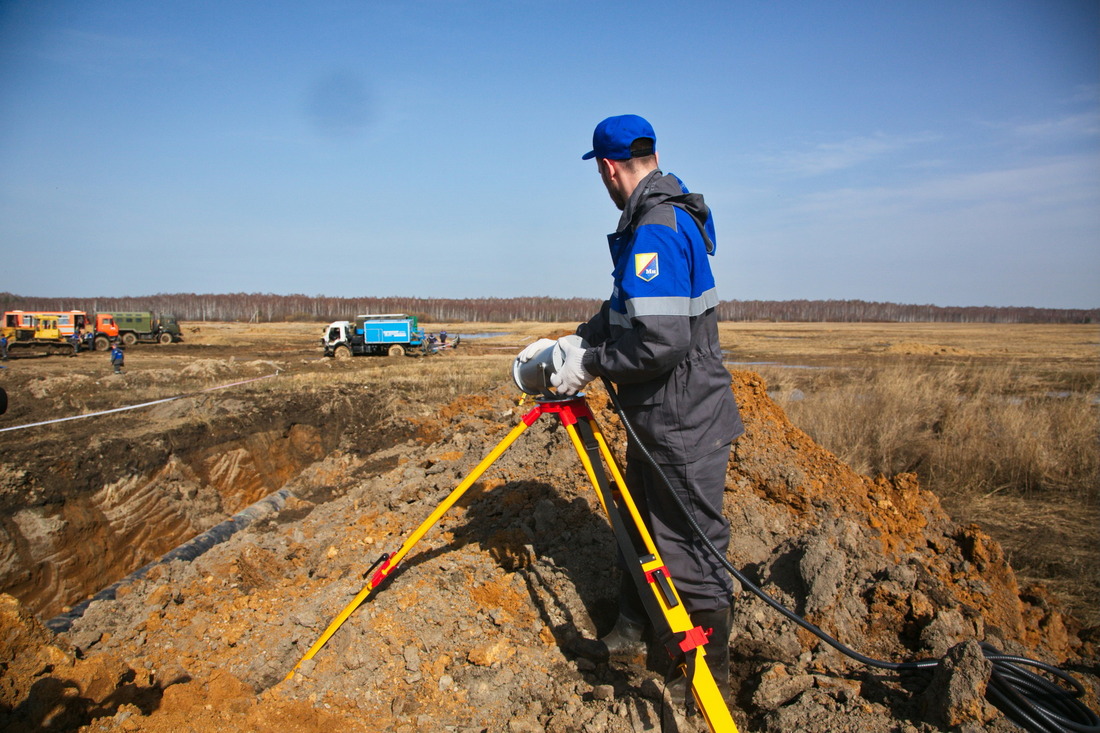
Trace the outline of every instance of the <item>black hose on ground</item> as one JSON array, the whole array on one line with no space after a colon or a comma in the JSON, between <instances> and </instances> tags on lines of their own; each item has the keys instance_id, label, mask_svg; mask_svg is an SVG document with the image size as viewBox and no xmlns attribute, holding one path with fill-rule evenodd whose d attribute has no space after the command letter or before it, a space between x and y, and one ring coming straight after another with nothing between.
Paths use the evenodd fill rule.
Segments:
<instances>
[{"instance_id":1,"label":"black hose on ground","mask_svg":"<svg viewBox=\"0 0 1100 733\"><path fill-rule=\"evenodd\" d=\"M1084 686L1070 674L1056 667L1028 658L1005 654L991 645L980 642L984 657L993 665L986 697L1011 720L1032 733L1100 733L1100 717L1081 702ZM810 632L838 651L865 665L893 671L931 670L940 664L940 660L930 659L896 662L875 659L857 652L784 606L756 585L730 563L708 538L684 505L656 460L638 437L626 414L610 381L603 377L603 382L616 412L635 445L659 476L694 533L713 556L747 589L786 618ZM1062 680L1074 689L1069 691L1019 665L1037 668Z\"/></svg>"}]
</instances>

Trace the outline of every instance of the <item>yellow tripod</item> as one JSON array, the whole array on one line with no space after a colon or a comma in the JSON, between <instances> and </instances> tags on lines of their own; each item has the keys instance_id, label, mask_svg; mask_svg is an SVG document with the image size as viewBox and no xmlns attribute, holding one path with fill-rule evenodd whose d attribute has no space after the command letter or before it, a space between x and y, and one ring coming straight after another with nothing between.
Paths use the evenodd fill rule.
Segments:
<instances>
[{"instance_id":1,"label":"yellow tripod","mask_svg":"<svg viewBox=\"0 0 1100 733\"><path fill-rule=\"evenodd\" d=\"M556 414L564 426L609 520L617 542L659 638L670 638L681 653L677 655L684 675L688 678L699 709L711 730L722 733L737 733L737 729L704 658L707 635L701 628L693 625L675 589L673 581L629 492L612 454L583 396L559 399L538 399L535 406L428 517L394 554L382 556L366 573L371 576L367 584L334 620L286 677L291 679L304 661L311 659L346 620L395 569L412 548L511 445L545 413ZM612 491L600 460L601 456L611 473L616 488Z\"/></svg>"}]
</instances>

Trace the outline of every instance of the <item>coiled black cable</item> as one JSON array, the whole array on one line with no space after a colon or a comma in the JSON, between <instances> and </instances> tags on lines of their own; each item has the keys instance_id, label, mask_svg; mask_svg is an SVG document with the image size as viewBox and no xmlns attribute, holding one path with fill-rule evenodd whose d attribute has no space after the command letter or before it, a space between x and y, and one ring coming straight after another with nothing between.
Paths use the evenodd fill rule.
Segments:
<instances>
[{"instance_id":1,"label":"coiled black cable","mask_svg":"<svg viewBox=\"0 0 1100 733\"><path fill-rule=\"evenodd\" d=\"M1085 691L1079 680L1063 670L1036 660L1005 654L986 642L980 642L984 657L993 665L987 688L987 698L1011 720L1033 733L1100 733L1100 717L1080 701ZM850 658L869 666L894 671L926 670L937 666L941 660L931 659L896 662L875 659L857 652L784 606L756 585L730 563L708 538L688 511L656 460L638 437L624 410L610 381L603 377L603 382L616 412L635 445L659 476L694 533L709 551L740 583L774 610ZM1034 667L1057 677L1072 687L1070 691L1020 666Z\"/></svg>"}]
</instances>

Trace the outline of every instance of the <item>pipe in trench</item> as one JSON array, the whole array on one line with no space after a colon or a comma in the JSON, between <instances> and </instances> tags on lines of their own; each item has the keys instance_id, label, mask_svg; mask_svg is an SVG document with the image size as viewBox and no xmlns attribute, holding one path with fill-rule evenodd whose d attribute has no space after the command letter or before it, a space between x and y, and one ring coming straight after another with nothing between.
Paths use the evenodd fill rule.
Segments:
<instances>
[{"instance_id":1,"label":"pipe in trench","mask_svg":"<svg viewBox=\"0 0 1100 733\"><path fill-rule=\"evenodd\" d=\"M122 587L142 578L154 567L176 560L190 561L200 556L217 544L225 541L257 520L279 511L293 494L290 490L285 488L270 494L242 510L227 520L200 534L100 591L93 596L79 603L66 612L46 621L44 625L56 633L68 632L76 620L81 618L92 602L115 599L117 590Z\"/></svg>"}]
</instances>

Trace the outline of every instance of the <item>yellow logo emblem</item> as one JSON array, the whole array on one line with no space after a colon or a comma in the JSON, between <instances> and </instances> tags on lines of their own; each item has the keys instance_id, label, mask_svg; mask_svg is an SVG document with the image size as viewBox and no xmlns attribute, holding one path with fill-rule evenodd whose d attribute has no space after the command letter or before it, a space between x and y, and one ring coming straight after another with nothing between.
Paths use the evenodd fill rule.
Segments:
<instances>
[{"instance_id":1,"label":"yellow logo emblem","mask_svg":"<svg viewBox=\"0 0 1100 733\"><path fill-rule=\"evenodd\" d=\"M647 282L651 281L658 276L659 272L658 265L658 253L641 253L634 255L635 261L635 270L637 277Z\"/></svg>"}]
</instances>

